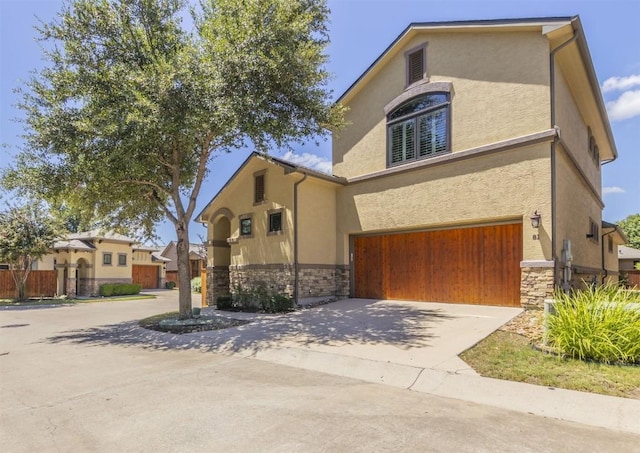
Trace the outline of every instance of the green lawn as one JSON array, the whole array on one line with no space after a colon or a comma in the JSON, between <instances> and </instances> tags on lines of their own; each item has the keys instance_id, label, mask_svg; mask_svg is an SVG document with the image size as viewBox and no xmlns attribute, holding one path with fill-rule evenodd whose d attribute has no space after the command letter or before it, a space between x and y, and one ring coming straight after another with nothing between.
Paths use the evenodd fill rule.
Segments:
<instances>
[{"instance_id":1,"label":"green lawn","mask_svg":"<svg viewBox=\"0 0 640 453\"><path fill-rule=\"evenodd\" d=\"M607 365L562 358L536 350L524 336L508 332L497 331L474 347L462 353L460 357L482 376L552 387L583 391L621 397L640 399L640 366L629 366Z\"/></svg>"},{"instance_id":2,"label":"green lawn","mask_svg":"<svg viewBox=\"0 0 640 453\"><path fill-rule=\"evenodd\" d=\"M49 305L76 304L102 302L113 302L148 299L155 299L157 296L146 294L139 294L137 295L105 297L100 297L85 299L68 299L54 298L32 299L26 301L18 302L8 299L0 299L0 306L26 306Z\"/></svg>"}]
</instances>

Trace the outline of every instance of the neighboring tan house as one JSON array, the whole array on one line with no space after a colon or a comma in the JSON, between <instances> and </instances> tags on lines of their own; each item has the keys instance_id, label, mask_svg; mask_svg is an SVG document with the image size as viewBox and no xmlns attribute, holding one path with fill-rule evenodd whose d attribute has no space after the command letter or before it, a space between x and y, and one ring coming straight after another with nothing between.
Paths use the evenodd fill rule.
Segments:
<instances>
[{"instance_id":1,"label":"neighboring tan house","mask_svg":"<svg viewBox=\"0 0 640 453\"><path fill-rule=\"evenodd\" d=\"M57 294L85 296L99 294L99 286L106 283L139 283L146 289L164 287L164 268L168 260L162 257L156 249L138 244L134 239L111 233L102 234L96 230L87 232L70 234L66 239L55 243L51 254L45 256L36 265L37 270L52 269L57 270Z\"/></svg>"},{"instance_id":2,"label":"neighboring tan house","mask_svg":"<svg viewBox=\"0 0 640 453\"><path fill-rule=\"evenodd\" d=\"M190 243L189 248L190 274L190 278L200 277L202 272L206 268L207 254L206 247L201 244L196 244ZM166 280L178 283L178 264L176 243L172 240L168 245L164 247L160 253L160 255L170 260L167 264L166 268L167 272Z\"/></svg>"},{"instance_id":3,"label":"neighboring tan house","mask_svg":"<svg viewBox=\"0 0 640 453\"><path fill-rule=\"evenodd\" d=\"M640 250L625 246L618 246L618 253L619 269L621 274L628 286L640 288L640 268L636 267L640 264Z\"/></svg>"},{"instance_id":4,"label":"neighboring tan house","mask_svg":"<svg viewBox=\"0 0 640 453\"><path fill-rule=\"evenodd\" d=\"M584 283L618 280L617 246L626 241L616 226L602 221L601 166L618 155L579 17L410 24L337 101L348 107L347 128L333 137L333 175L325 175L279 159L253 153L197 217L208 229L207 303L212 304L220 294L261 284L301 300L308 297L350 297L538 307L559 287L579 287Z\"/></svg>"},{"instance_id":5,"label":"neighboring tan house","mask_svg":"<svg viewBox=\"0 0 640 453\"><path fill-rule=\"evenodd\" d=\"M640 262L640 250L626 246L620 245L622 246L618 246L618 251L619 271L640 270L636 267Z\"/></svg>"}]
</instances>

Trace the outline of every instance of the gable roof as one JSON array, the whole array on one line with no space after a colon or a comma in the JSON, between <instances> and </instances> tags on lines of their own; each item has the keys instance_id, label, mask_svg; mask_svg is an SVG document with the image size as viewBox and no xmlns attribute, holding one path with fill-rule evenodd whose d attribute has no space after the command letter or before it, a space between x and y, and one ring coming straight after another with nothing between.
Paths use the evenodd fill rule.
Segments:
<instances>
[{"instance_id":1,"label":"gable roof","mask_svg":"<svg viewBox=\"0 0 640 453\"><path fill-rule=\"evenodd\" d=\"M618 257L621 261L623 259L634 260L640 260L640 250L631 247L620 245L618 248Z\"/></svg>"},{"instance_id":2,"label":"gable roof","mask_svg":"<svg viewBox=\"0 0 640 453\"><path fill-rule=\"evenodd\" d=\"M541 29L543 34L550 33L561 28L570 26L577 38L576 42L595 101L597 109L602 121L605 134L609 143L612 157L609 161L616 159L618 155L612 131L609 123L608 116L598 81L579 17L575 16L482 20L431 22L415 22L408 25L396 38L378 57L347 89L336 101L336 103L348 103L351 99L377 72L383 66L402 49L404 45L418 33L426 31L438 31L445 30L449 31L490 30L508 30Z\"/></svg>"},{"instance_id":3,"label":"gable roof","mask_svg":"<svg viewBox=\"0 0 640 453\"><path fill-rule=\"evenodd\" d=\"M109 232L104 232L97 229L89 231L69 234L67 237L68 240L79 240L83 241L100 240L106 240L112 242L130 243L134 244L138 242L134 239L117 233Z\"/></svg>"},{"instance_id":4,"label":"gable roof","mask_svg":"<svg viewBox=\"0 0 640 453\"><path fill-rule=\"evenodd\" d=\"M193 243L189 243L189 255L193 254L203 259L207 259L207 253L206 249L203 244ZM158 252L159 256L164 257L170 247L176 247L176 241L171 241L163 248ZM169 258L168 261L172 261Z\"/></svg>"},{"instance_id":5,"label":"gable roof","mask_svg":"<svg viewBox=\"0 0 640 453\"><path fill-rule=\"evenodd\" d=\"M317 171L310 168L293 163L283 159L253 151L245 160L221 188L212 198L207 204L195 217L197 222L206 223L202 216L216 199L241 172L253 158L258 158L281 167L285 169L285 174L294 173L298 173L305 174L311 177L342 185L347 185L347 179L340 177Z\"/></svg>"}]
</instances>

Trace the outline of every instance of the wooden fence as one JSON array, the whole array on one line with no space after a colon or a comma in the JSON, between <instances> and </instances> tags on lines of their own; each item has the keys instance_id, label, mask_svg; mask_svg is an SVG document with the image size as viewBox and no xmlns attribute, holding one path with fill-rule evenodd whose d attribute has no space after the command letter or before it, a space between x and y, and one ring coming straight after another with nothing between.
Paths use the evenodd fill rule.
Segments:
<instances>
[{"instance_id":1,"label":"wooden fence","mask_svg":"<svg viewBox=\"0 0 640 453\"><path fill-rule=\"evenodd\" d=\"M627 273L627 277L628 283L631 287L635 286L640 289L640 270L630 270L628 271L622 271Z\"/></svg>"},{"instance_id":2,"label":"wooden fence","mask_svg":"<svg viewBox=\"0 0 640 453\"><path fill-rule=\"evenodd\" d=\"M167 282L171 281L175 282L177 288L178 286L178 271L166 271L165 280Z\"/></svg>"},{"instance_id":3,"label":"wooden fence","mask_svg":"<svg viewBox=\"0 0 640 453\"><path fill-rule=\"evenodd\" d=\"M57 288L57 274L55 270L32 270L29 274L26 283L26 297L51 297L55 295ZM16 295L16 287L10 270L0 270L0 299L13 299Z\"/></svg>"},{"instance_id":4,"label":"wooden fence","mask_svg":"<svg viewBox=\"0 0 640 453\"><path fill-rule=\"evenodd\" d=\"M208 306L207 303L207 299L206 294L207 290L206 285L207 280L206 277L206 270L202 270L201 273L201 280L202 284L201 289L201 306L204 307Z\"/></svg>"}]
</instances>

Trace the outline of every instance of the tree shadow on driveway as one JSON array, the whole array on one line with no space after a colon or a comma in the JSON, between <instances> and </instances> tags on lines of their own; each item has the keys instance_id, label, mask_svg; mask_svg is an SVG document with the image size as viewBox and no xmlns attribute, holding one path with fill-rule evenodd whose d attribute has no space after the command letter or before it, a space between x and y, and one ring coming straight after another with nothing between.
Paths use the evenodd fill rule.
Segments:
<instances>
[{"instance_id":1,"label":"tree shadow on driveway","mask_svg":"<svg viewBox=\"0 0 640 453\"><path fill-rule=\"evenodd\" d=\"M354 299L283 315L257 316L248 324L227 329L178 335L149 330L139 327L137 322L126 322L70 331L45 339L50 343L66 342L91 345L122 345L162 350L177 349L193 349L226 353L255 352L266 349L285 346L304 347L314 345L327 345L331 346L388 344L403 349L418 347L428 347L434 336L434 328L436 324L456 317L442 310L429 308L427 304L406 304ZM234 318L234 313L227 313L227 317Z\"/></svg>"}]
</instances>

